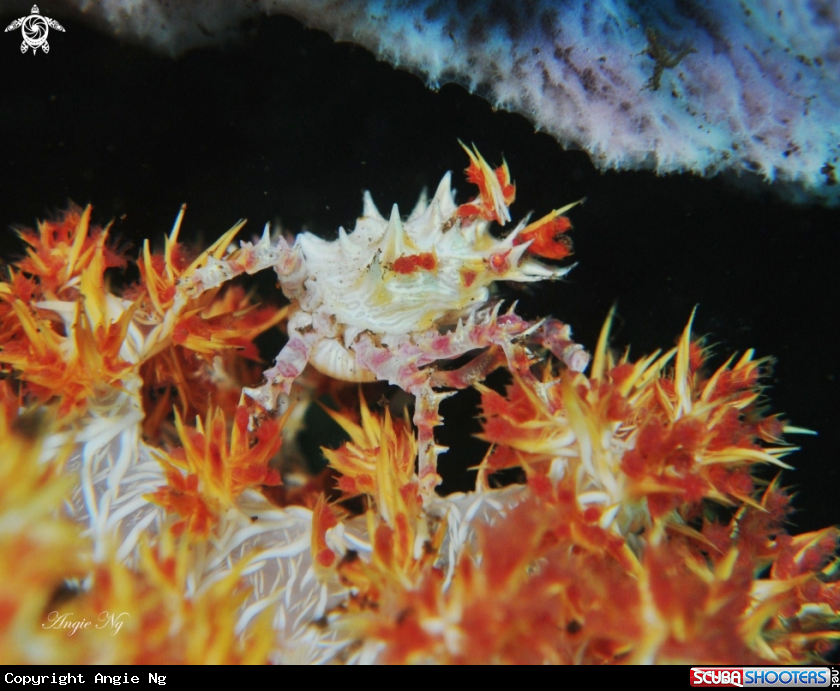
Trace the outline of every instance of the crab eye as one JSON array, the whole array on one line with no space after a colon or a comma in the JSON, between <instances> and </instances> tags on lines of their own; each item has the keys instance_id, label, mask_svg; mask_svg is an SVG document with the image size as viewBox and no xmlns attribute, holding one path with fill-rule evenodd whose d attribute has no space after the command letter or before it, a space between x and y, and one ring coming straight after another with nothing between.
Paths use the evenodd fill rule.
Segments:
<instances>
[{"instance_id":1,"label":"crab eye","mask_svg":"<svg viewBox=\"0 0 840 691\"><path fill-rule=\"evenodd\" d=\"M496 273L504 273L509 270L510 266L508 259L511 250L492 254L489 260L489 266L490 270Z\"/></svg>"}]
</instances>

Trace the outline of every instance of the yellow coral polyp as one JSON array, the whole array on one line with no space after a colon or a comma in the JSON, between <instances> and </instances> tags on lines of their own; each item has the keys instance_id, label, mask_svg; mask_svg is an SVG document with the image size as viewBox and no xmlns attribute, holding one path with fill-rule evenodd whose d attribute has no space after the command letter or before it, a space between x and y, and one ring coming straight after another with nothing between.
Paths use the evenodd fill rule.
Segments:
<instances>
[{"instance_id":1,"label":"yellow coral polyp","mask_svg":"<svg viewBox=\"0 0 840 691\"><path fill-rule=\"evenodd\" d=\"M18 263L19 269L26 274L36 278L44 299L53 300L63 298L67 290L73 289L82 273L96 258L100 258L106 267L125 266L126 261L106 244L110 227L102 228L90 226L92 207L88 205L83 211L73 206L58 221L39 221L37 231L22 229L17 232L28 245L27 256Z\"/></svg>"},{"instance_id":2,"label":"yellow coral polyp","mask_svg":"<svg viewBox=\"0 0 840 691\"><path fill-rule=\"evenodd\" d=\"M373 416L363 397L359 395L361 424L356 423L346 415L327 409L328 413L352 439L338 450L322 449L331 467L341 474L339 489L349 496L361 493L368 494L378 502L387 521L396 501L395 492L410 485L412 481L417 450L416 441L407 419L395 424L390 415L390 411L386 409L384 417Z\"/></svg>"},{"instance_id":3,"label":"yellow coral polyp","mask_svg":"<svg viewBox=\"0 0 840 691\"><path fill-rule=\"evenodd\" d=\"M390 576L410 582L419 565L424 562L424 544L431 539L428 522L421 509L422 503L415 471L417 450L415 437L407 419L395 424L388 409L381 416L373 415L360 394L360 424L355 423L346 415L328 410L329 414L352 439L338 450L322 449L331 467L339 473L338 488L348 497L363 493L371 499L370 511L366 514L368 533L374 537L372 558L374 563L388 571ZM344 575L358 585L367 578L358 574L355 565L348 568L357 576Z\"/></svg>"},{"instance_id":4,"label":"yellow coral polyp","mask_svg":"<svg viewBox=\"0 0 840 691\"><path fill-rule=\"evenodd\" d=\"M663 355L657 353L630 364L626 355L616 362L605 348L611 317L605 325L593 363L592 375L562 372L556 377L547 370L544 380L536 385L516 379L508 394L509 404L491 390L484 388L485 424L483 438L496 444L494 452L482 466L482 478L496 468L522 464L530 473L545 474L555 481L567 474L575 479L578 504L592 513L599 512L603 525L614 524L621 532L638 530L640 524L707 497L723 503L754 502L750 467L760 462L790 468L780 460L796 447L759 445L772 426L780 434L782 425L774 418L744 424L741 412L756 401L760 365L749 352L732 367L729 359L707 380L696 371L702 363L701 350L691 342L690 322L676 348ZM528 422L521 424L521 405L527 405ZM672 372L665 369L673 359Z\"/></svg>"},{"instance_id":5,"label":"yellow coral polyp","mask_svg":"<svg viewBox=\"0 0 840 691\"><path fill-rule=\"evenodd\" d=\"M165 468L168 484L158 489L149 499L183 518L175 527L178 534L186 528L194 537L207 537L222 513L235 505L236 500L246 488L276 485L280 483L280 475L269 464L280 448L282 441L280 433L282 422L268 421L253 433L249 431L249 413L246 407L240 405L235 412L233 425L229 427L223 411L219 408L209 412L206 421L197 416L195 428L187 427L176 409L175 424L182 447L167 452L157 451L155 455Z\"/></svg>"}]
</instances>

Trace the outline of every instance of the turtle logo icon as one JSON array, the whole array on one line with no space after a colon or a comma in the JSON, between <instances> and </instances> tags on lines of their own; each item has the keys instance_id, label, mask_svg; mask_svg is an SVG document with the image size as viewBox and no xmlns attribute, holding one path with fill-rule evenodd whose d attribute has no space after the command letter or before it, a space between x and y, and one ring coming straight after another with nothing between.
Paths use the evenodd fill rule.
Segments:
<instances>
[{"instance_id":1,"label":"turtle logo icon","mask_svg":"<svg viewBox=\"0 0 840 691\"><path fill-rule=\"evenodd\" d=\"M47 36L50 28L63 32L66 30L56 21L41 14L37 5L33 5L30 15L15 20L5 29L5 33L20 28L24 39L21 45L21 52L25 54L31 46L34 55L40 47L45 54L49 52L49 45L47 41Z\"/></svg>"}]
</instances>

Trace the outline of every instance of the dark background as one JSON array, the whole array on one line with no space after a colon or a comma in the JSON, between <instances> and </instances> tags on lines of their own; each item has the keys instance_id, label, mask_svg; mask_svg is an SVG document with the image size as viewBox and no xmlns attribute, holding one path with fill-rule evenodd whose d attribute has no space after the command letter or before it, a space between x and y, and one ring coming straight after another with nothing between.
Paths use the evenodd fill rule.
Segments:
<instances>
[{"instance_id":1,"label":"dark background","mask_svg":"<svg viewBox=\"0 0 840 691\"><path fill-rule=\"evenodd\" d=\"M528 291L503 290L506 297L520 300L520 313L530 317L552 314L574 326L577 340L591 349L612 302L619 303L612 343L620 349L632 343L635 356L673 345L696 304L695 333L707 334L719 357L754 346L758 355L778 358L767 391L774 411L783 413L794 424L819 431L819 437L796 437L804 449L788 459L798 468L784 479L798 489L795 531L839 523L838 458L837 306L840 214L836 211L788 206L766 191L749 196L723 181L683 176L660 178L648 173L597 173L584 153L566 151L519 116L495 111L484 101L453 85L432 93L416 77L379 62L363 49L338 43L289 19L274 18L248 25L236 45L191 52L177 60L158 56L62 19L67 33L50 32L50 54L20 54L20 32L0 35L0 256L9 257L20 249L10 225L30 225L69 203L92 203L97 223L116 219L113 234L139 248L143 237L159 241L169 229L182 201L189 205L181 238L212 241L242 216L252 220L244 232L258 233L267 220L333 237L339 224L351 229L361 210L361 191L369 188L383 213L396 201L407 214L424 185L433 189L445 171L453 170L460 201L473 194L460 172L468 162L456 141L475 142L492 165L505 155L517 185L514 220L533 209L538 215L585 195L587 203L572 212L577 266L566 281ZM441 461L444 476L456 457L469 464L479 461L484 446L467 438L476 398L465 392L448 401L443 413L459 422L445 427L439 439L453 448ZM0 13L2 27L18 16Z\"/></svg>"}]
</instances>

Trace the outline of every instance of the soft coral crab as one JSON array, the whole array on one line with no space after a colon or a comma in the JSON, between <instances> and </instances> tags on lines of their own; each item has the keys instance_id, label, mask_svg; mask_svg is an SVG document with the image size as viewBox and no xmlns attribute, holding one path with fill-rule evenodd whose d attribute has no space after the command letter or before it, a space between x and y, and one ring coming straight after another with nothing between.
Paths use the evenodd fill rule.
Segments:
<instances>
[{"instance_id":1,"label":"soft coral crab","mask_svg":"<svg viewBox=\"0 0 840 691\"><path fill-rule=\"evenodd\" d=\"M429 496L440 479L436 472L436 456L444 449L434 444L433 428L440 423L437 406L448 393L436 393L435 387L465 388L502 363L526 376L531 357L525 343L538 339L574 370L584 370L589 356L570 340L569 328L554 320L532 324L512 313L499 314L501 303L489 304L491 283L501 280L527 282L563 277L572 267L552 267L536 260L533 255L559 259L571 253L565 233L571 225L562 214L575 204L558 209L530 225L523 221L502 240L489 233L490 222L507 223L515 192L506 163L493 170L476 149L465 149L470 157L467 178L479 187L479 196L464 205L456 206L447 173L430 202L423 196L405 221L394 204L388 220L379 213L369 193L365 193L363 214L350 234L340 227L337 240L327 241L308 233L300 233L291 247L282 237L272 245L267 230L257 245L247 243L221 260L213 259L195 274L185 293L208 288L246 270L250 274L270 265L275 267L281 288L291 302L287 342L266 374L266 384L245 392L267 410L276 410L279 395L287 393L308 362L325 374L343 380L359 382L385 380L416 396L414 421L418 428L419 474L423 494ZM457 371L441 371L431 366L438 361L454 359L475 350L484 351Z\"/></svg>"}]
</instances>

